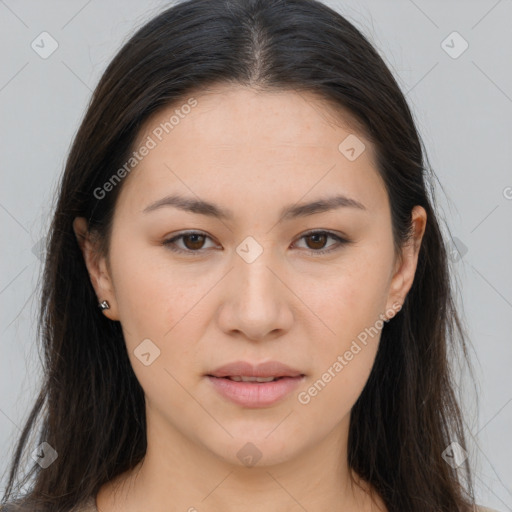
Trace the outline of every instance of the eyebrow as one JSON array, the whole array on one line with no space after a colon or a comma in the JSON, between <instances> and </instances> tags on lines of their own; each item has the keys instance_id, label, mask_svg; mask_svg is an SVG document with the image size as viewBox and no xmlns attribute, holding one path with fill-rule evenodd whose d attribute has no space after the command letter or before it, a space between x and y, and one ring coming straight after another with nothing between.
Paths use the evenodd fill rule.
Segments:
<instances>
[{"instance_id":1,"label":"eyebrow","mask_svg":"<svg viewBox=\"0 0 512 512\"><path fill-rule=\"evenodd\" d=\"M147 213L168 206L174 207L189 212L225 220L231 220L235 217L232 211L206 201L194 198L177 195L169 195L151 204L144 208L143 213ZM279 221L292 219L329 211L342 207L349 207L367 211L366 207L357 200L340 195L318 199L312 202L288 205L282 209L279 217Z\"/></svg>"}]
</instances>

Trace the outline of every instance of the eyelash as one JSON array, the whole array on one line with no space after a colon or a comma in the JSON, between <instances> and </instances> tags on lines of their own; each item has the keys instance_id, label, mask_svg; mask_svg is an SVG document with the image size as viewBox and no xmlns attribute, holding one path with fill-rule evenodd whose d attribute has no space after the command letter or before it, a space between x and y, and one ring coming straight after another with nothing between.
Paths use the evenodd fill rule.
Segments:
<instances>
[{"instance_id":1,"label":"eyelash","mask_svg":"<svg viewBox=\"0 0 512 512\"><path fill-rule=\"evenodd\" d=\"M334 232L318 230L319 231L311 231L304 234L298 240L314 235L326 235L338 241L338 244L334 244L334 246L328 249L315 250L309 249L305 249L311 254L316 256L330 253L341 248L341 246L346 245L351 243L351 241L333 233ZM191 255L192 254L200 254L204 251L209 249L191 250L189 249L185 250L172 245L178 240L191 235L200 235L210 239L212 238L202 232L194 231L190 231L175 236L162 242L162 245L166 246L171 251L183 254Z\"/></svg>"}]
</instances>

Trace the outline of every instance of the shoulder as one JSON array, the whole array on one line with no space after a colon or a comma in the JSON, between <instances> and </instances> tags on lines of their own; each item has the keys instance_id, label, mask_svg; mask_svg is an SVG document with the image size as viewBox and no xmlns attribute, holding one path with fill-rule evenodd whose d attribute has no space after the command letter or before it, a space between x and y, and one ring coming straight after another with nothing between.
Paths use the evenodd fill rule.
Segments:
<instances>
[{"instance_id":1,"label":"shoulder","mask_svg":"<svg viewBox=\"0 0 512 512\"><path fill-rule=\"evenodd\" d=\"M475 512L499 512L494 509L489 508L479 505L475 507Z\"/></svg>"}]
</instances>

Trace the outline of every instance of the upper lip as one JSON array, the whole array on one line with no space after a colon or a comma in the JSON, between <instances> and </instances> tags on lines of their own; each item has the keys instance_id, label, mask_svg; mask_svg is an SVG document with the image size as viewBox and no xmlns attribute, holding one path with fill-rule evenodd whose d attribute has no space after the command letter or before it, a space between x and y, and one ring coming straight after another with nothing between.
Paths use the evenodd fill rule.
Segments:
<instances>
[{"instance_id":1,"label":"upper lip","mask_svg":"<svg viewBox=\"0 0 512 512\"><path fill-rule=\"evenodd\" d=\"M258 377L296 377L305 375L302 372L277 361L272 361L256 364L244 361L237 361L235 362L229 363L218 368L207 375L217 377L231 377L235 376Z\"/></svg>"}]
</instances>

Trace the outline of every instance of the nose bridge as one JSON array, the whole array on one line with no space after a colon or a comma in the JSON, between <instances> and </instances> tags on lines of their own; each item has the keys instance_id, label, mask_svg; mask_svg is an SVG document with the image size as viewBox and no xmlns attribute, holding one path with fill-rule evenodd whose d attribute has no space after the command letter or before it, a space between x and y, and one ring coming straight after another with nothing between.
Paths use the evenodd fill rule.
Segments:
<instances>
[{"instance_id":1,"label":"nose bridge","mask_svg":"<svg viewBox=\"0 0 512 512\"><path fill-rule=\"evenodd\" d=\"M266 305L272 308L272 302L276 301L280 295L281 290L278 289L278 281L271 269L276 266L275 258L272 257L272 251L270 247L265 248L253 239L242 242L237 248L238 260L235 264L235 270L233 278L238 280L241 285L238 289L242 292L239 298L240 304L261 309Z\"/></svg>"},{"instance_id":2,"label":"nose bridge","mask_svg":"<svg viewBox=\"0 0 512 512\"><path fill-rule=\"evenodd\" d=\"M234 259L234 268L229 274L230 283L227 288L229 294L225 299L221 317L223 330L237 330L242 332L251 339L258 339L273 331L287 329L291 320L291 312L286 303L286 288L275 275L280 273L277 264L277 259L273 257L271 249L265 248L253 238L249 237L237 247Z\"/></svg>"}]
</instances>

